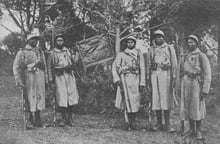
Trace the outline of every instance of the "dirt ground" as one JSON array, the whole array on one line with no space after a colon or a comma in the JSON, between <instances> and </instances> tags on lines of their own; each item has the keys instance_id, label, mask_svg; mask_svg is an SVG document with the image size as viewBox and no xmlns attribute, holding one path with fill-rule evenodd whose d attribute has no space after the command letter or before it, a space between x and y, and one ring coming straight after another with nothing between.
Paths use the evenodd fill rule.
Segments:
<instances>
[{"instance_id":1,"label":"dirt ground","mask_svg":"<svg viewBox=\"0 0 220 144\"><path fill-rule=\"evenodd\" d=\"M20 91L15 86L13 77L6 77L1 76L0 79L0 144L201 144L220 144L220 109L208 113L207 118L204 122L203 132L205 139L201 141L198 141L193 138L183 137L177 132L175 133L169 134L164 131L160 132L152 132L148 130L141 129L147 126L147 120L142 117L138 117L137 123L141 130L128 132L121 129L123 125L123 117L110 117L95 115L75 115L74 117L76 125L75 127L63 127L65 128L58 127L38 128L40 129L25 131L23 129L23 120L21 106L21 100ZM178 110L175 110L172 114L171 122L178 131L179 129ZM43 112L43 122L49 122L52 118L52 109L48 109Z\"/></svg>"}]
</instances>

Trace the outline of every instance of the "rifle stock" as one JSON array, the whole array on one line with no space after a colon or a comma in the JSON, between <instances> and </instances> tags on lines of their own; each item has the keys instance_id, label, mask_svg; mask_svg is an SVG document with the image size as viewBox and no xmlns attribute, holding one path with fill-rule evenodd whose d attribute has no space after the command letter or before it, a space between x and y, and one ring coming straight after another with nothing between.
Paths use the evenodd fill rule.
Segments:
<instances>
[{"instance_id":1,"label":"rifle stock","mask_svg":"<svg viewBox=\"0 0 220 144\"><path fill-rule=\"evenodd\" d=\"M21 90L22 99L22 103L23 117L23 121L24 125L22 126L24 126L24 130L28 129L27 128L26 126L27 124L27 120L26 122L27 117L26 114L27 108L26 95L26 90L27 89L23 88Z\"/></svg>"}]
</instances>

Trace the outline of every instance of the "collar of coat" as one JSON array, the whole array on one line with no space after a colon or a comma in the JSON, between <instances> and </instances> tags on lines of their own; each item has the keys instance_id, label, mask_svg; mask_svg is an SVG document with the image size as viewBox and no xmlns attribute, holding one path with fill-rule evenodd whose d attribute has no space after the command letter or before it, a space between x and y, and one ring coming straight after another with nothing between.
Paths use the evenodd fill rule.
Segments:
<instances>
[{"instance_id":1,"label":"collar of coat","mask_svg":"<svg viewBox=\"0 0 220 144\"><path fill-rule=\"evenodd\" d=\"M39 47L35 47L35 48L31 46L28 44L27 44L23 50L29 50L37 52L35 51L41 51Z\"/></svg>"},{"instance_id":2,"label":"collar of coat","mask_svg":"<svg viewBox=\"0 0 220 144\"><path fill-rule=\"evenodd\" d=\"M26 51L27 50L35 50L38 49L33 47L28 44L25 46Z\"/></svg>"},{"instance_id":3,"label":"collar of coat","mask_svg":"<svg viewBox=\"0 0 220 144\"><path fill-rule=\"evenodd\" d=\"M65 47L63 47L63 49L54 48L54 51L60 53L61 52L65 52L69 50Z\"/></svg>"},{"instance_id":4,"label":"collar of coat","mask_svg":"<svg viewBox=\"0 0 220 144\"><path fill-rule=\"evenodd\" d=\"M127 48L124 50L124 54L125 53L129 55L136 56L138 55L138 50L134 48L134 49L131 50Z\"/></svg>"},{"instance_id":5,"label":"collar of coat","mask_svg":"<svg viewBox=\"0 0 220 144\"><path fill-rule=\"evenodd\" d=\"M152 47L154 48L165 48L169 45L165 42L161 45L156 45Z\"/></svg>"},{"instance_id":6,"label":"collar of coat","mask_svg":"<svg viewBox=\"0 0 220 144\"><path fill-rule=\"evenodd\" d=\"M195 55L201 52L199 48L197 48L193 51L188 53L194 55Z\"/></svg>"}]
</instances>

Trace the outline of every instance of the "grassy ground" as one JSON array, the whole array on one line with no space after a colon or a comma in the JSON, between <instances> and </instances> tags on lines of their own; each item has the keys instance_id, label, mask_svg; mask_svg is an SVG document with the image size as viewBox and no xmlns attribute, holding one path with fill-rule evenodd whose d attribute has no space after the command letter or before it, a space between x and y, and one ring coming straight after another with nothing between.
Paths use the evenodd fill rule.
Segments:
<instances>
[{"instance_id":1,"label":"grassy ground","mask_svg":"<svg viewBox=\"0 0 220 144\"><path fill-rule=\"evenodd\" d=\"M201 141L198 141L192 138L181 137L178 132L169 134L164 131L160 132L152 132L148 130L141 129L147 126L147 120L143 117L138 117L137 123L141 130L135 131L127 132L121 129L123 125L123 120L122 116L113 117L109 117L89 114L85 115L78 115L78 114L74 116L76 126L72 128L70 127L63 127L65 128L56 127L40 128L35 130L23 131L23 120L21 106L21 100L20 91L15 86L13 77L9 77L1 76L0 79L0 144L201 144L220 144L220 109L213 110L209 111L207 118L204 122L203 132L205 139ZM171 122L178 131L179 129L178 110L176 110L172 113L172 117ZM49 107L49 109L43 111L43 122L50 122L52 119L52 111Z\"/></svg>"}]
</instances>

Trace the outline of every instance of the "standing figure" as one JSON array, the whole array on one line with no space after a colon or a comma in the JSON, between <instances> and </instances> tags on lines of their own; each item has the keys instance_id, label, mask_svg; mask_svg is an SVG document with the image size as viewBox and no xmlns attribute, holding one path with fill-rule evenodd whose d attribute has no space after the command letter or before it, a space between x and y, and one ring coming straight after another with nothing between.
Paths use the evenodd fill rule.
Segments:
<instances>
[{"instance_id":1,"label":"standing figure","mask_svg":"<svg viewBox=\"0 0 220 144\"><path fill-rule=\"evenodd\" d=\"M17 54L13 64L13 70L17 86L22 88L23 90L23 97L27 105L25 105L27 112L30 112L30 116L28 120L27 121L26 128L29 129L42 126L41 120L40 117L40 111L44 109L45 109L45 82L47 82L46 67L46 62L45 58L44 53L37 45L38 44L39 36L32 34L30 34L27 39L27 43L25 47L20 49Z\"/></svg>"},{"instance_id":2,"label":"standing figure","mask_svg":"<svg viewBox=\"0 0 220 144\"><path fill-rule=\"evenodd\" d=\"M170 111L174 104L174 99L172 93L173 88L175 85L176 78L177 60L174 48L166 43L165 40L165 34L160 30L156 30L153 34L153 45L150 49L147 55L147 78L148 85L151 85L152 93L152 110L156 111L157 120L157 124L156 125L152 127L152 130L156 131L164 129L169 132L173 132L174 130L171 126L169 121L170 117ZM162 111L164 111L165 126L163 128L162 119Z\"/></svg>"},{"instance_id":3,"label":"standing figure","mask_svg":"<svg viewBox=\"0 0 220 144\"><path fill-rule=\"evenodd\" d=\"M113 76L113 80L117 87L116 101L115 106L120 109L124 109L125 111L124 115L125 113L126 130L137 129L134 125L136 117L136 113L139 111L141 98L140 91L142 91L145 85L145 68L143 56L135 47L136 43L136 39L132 36L127 38L126 43L127 41L127 48L122 52L118 53L114 62L113 63L112 72Z\"/></svg>"},{"instance_id":4,"label":"standing figure","mask_svg":"<svg viewBox=\"0 0 220 144\"><path fill-rule=\"evenodd\" d=\"M69 125L70 126L74 126L73 119L72 121L72 116L73 106L77 104L78 102L79 96L73 69L73 64L77 62L79 58L77 51L74 55L64 44L64 39L63 35L60 34L55 37L55 48L51 50L51 51L48 57L48 68L49 80L50 84L55 85L55 91L56 95L55 96L59 111L60 110L62 118L59 124L61 126Z\"/></svg>"},{"instance_id":5,"label":"standing figure","mask_svg":"<svg viewBox=\"0 0 220 144\"><path fill-rule=\"evenodd\" d=\"M197 138L198 139L202 139L201 128L201 120L205 118L206 111L205 104L205 99L208 95L209 89L210 89L211 79L211 70L209 61L206 55L202 52L200 50L198 47L198 39L195 35L191 35L186 39L187 43L187 48L188 52L184 58L184 60L181 66L180 72L181 76L181 99L180 112L181 120L189 120L189 124L190 128L188 132L187 131L187 135L192 135L196 134Z\"/></svg>"}]
</instances>

